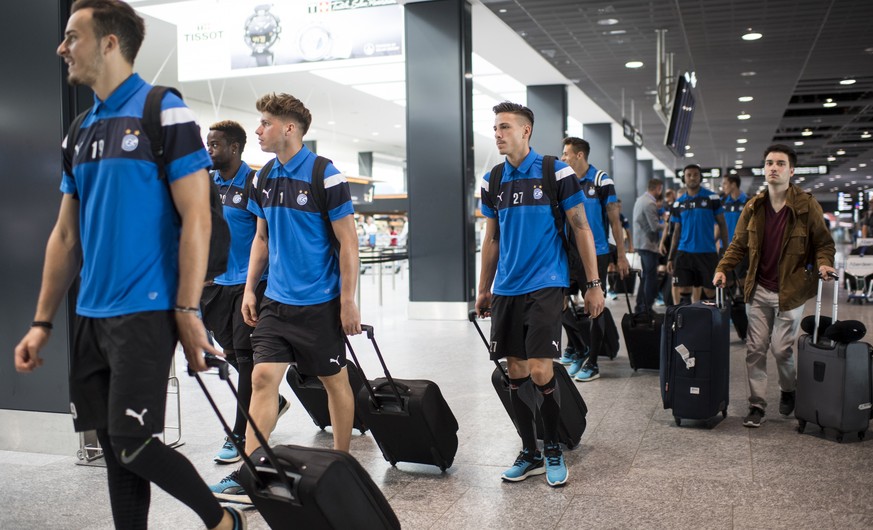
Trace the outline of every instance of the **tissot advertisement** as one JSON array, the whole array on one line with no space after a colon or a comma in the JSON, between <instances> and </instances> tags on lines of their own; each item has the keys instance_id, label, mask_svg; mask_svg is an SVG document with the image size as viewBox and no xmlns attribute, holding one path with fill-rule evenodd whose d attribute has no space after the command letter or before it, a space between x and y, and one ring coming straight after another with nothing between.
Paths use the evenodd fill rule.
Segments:
<instances>
[{"instance_id":1,"label":"tissot advertisement","mask_svg":"<svg viewBox=\"0 0 873 530\"><path fill-rule=\"evenodd\" d=\"M179 81L188 81L306 69L315 65L347 60L373 60L402 54L403 9L392 0L365 0L301 1L268 3L245 1L211 1L187 2L184 8L190 9L191 15L178 25Z\"/></svg>"}]
</instances>

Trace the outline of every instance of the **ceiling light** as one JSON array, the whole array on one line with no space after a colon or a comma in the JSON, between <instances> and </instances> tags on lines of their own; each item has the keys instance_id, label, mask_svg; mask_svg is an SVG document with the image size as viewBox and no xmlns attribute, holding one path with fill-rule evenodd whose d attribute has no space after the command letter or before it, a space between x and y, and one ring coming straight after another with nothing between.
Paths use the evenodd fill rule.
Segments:
<instances>
[{"instance_id":1,"label":"ceiling light","mask_svg":"<svg viewBox=\"0 0 873 530\"><path fill-rule=\"evenodd\" d=\"M736 150L738 152L745 152L746 150L746 148L744 147L737 147Z\"/></svg>"},{"instance_id":2,"label":"ceiling light","mask_svg":"<svg viewBox=\"0 0 873 530\"><path fill-rule=\"evenodd\" d=\"M743 164L743 160L735 160L735 164L741 166Z\"/></svg>"},{"instance_id":3,"label":"ceiling light","mask_svg":"<svg viewBox=\"0 0 873 530\"><path fill-rule=\"evenodd\" d=\"M867 164L865 163L859 163L858 166L859 167L863 168L867 166Z\"/></svg>"},{"instance_id":4,"label":"ceiling light","mask_svg":"<svg viewBox=\"0 0 873 530\"><path fill-rule=\"evenodd\" d=\"M751 77L756 75L756 72L754 71L744 71L746 72L742 72L739 74L743 77Z\"/></svg>"},{"instance_id":5,"label":"ceiling light","mask_svg":"<svg viewBox=\"0 0 873 530\"><path fill-rule=\"evenodd\" d=\"M634 69L640 68L645 64L641 61L630 61L625 64L626 69L627 68Z\"/></svg>"},{"instance_id":6,"label":"ceiling light","mask_svg":"<svg viewBox=\"0 0 873 530\"><path fill-rule=\"evenodd\" d=\"M336 124L336 122L332 120L331 120L327 122L327 125L331 125L331 126Z\"/></svg>"},{"instance_id":7,"label":"ceiling light","mask_svg":"<svg viewBox=\"0 0 873 530\"><path fill-rule=\"evenodd\" d=\"M823 107L828 108L836 107L837 103L833 101L833 99L831 98L827 98L825 103L823 103Z\"/></svg>"},{"instance_id":8,"label":"ceiling light","mask_svg":"<svg viewBox=\"0 0 873 530\"><path fill-rule=\"evenodd\" d=\"M857 168L853 167L848 170L850 171L857 171Z\"/></svg>"},{"instance_id":9,"label":"ceiling light","mask_svg":"<svg viewBox=\"0 0 873 530\"><path fill-rule=\"evenodd\" d=\"M802 141L795 141L794 144L796 146L800 146L804 145L804 142Z\"/></svg>"},{"instance_id":10,"label":"ceiling light","mask_svg":"<svg viewBox=\"0 0 873 530\"><path fill-rule=\"evenodd\" d=\"M742 97L738 97L738 101L741 102L749 102L753 101L754 98L751 96L740 96Z\"/></svg>"},{"instance_id":11,"label":"ceiling light","mask_svg":"<svg viewBox=\"0 0 873 530\"><path fill-rule=\"evenodd\" d=\"M359 139L355 138L353 139L352 140L353 143L358 143L359 141Z\"/></svg>"},{"instance_id":12,"label":"ceiling light","mask_svg":"<svg viewBox=\"0 0 873 530\"><path fill-rule=\"evenodd\" d=\"M375 131L370 134L373 136L378 136L379 134L379 132L375 132Z\"/></svg>"},{"instance_id":13,"label":"ceiling light","mask_svg":"<svg viewBox=\"0 0 873 530\"><path fill-rule=\"evenodd\" d=\"M741 163L740 164L736 164L734 167L737 169L741 169L743 167Z\"/></svg>"},{"instance_id":14,"label":"ceiling light","mask_svg":"<svg viewBox=\"0 0 873 530\"><path fill-rule=\"evenodd\" d=\"M402 127L402 125L400 124L396 124L395 123L394 128L398 128L398 129Z\"/></svg>"},{"instance_id":15,"label":"ceiling light","mask_svg":"<svg viewBox=\"0 0 873 530\"><path fill-rule=\"evenodd\" d=\"M836 160L836 157L832 156L828 156L826 160L832 162Z\"/></svg>"},{"instance_id":16,"label":"ceiling light","mask_svg":"<svg viewBox=\"0 0 873 530\"><path fill-rule=\"evenodd\" d=\"M694 153L690 152L686 152L685 157L688 158L693 158L695 156Z\"/></svg>"},{"instance_id":17,"label":"ceiling light","mask_svg":"<svg viewBox=\"0 0 873 530\"><path fill-rule=\"evenodd\" d=\"M606 26L614 25L620 22L618 21L620 20L613 18L604 18L606 19L601 19L597 21L598 26L599 25Z\"/></svg>"},{"instance_id":18,"label":"ceiling light","mask_svg":"<svg viewBox=\"0 0 873 530\"><path fill-rule=\"evenodd\" d=\"M623 29L614 29L616 30L612 30L608 31L608 34L611 35L622 35L627 33L627 31Z\"/></svg>"},{"instance_id":19,"label":"ceiling light","mask_svg":"<svg viewBox=\"0 0 873 530\"><path fill-rule=\"evenodd\" d=\"M840 149L836 151L836 154L840 156L845 155L845 150L841 149Z\"/></svg>"},{"instance_id":20,"label":"ceiling light","mask_svg":"<svg viewBox=\"0 0 873 530\"><path fill-rule=\"evenodd\" d=\"M856 80L854 79L848 78L850 79L844 79L839 82L840 85L847 85L845 86L851 85L856 83Z\"/></svg>"},{"instance_id":21,"label":"ceiling light","mask_svg":"<svg viewBox=\"0 0 873 530\"><path fill-rule=\"evenodd\" d=\"M747 33L742 36L742 39L746 41L753 41L761 39L763 36L761 33L755 32L750 29L752 28L749 28Z\"/></svg>"},{"instance_id":22,"label":"ceiling light","mask_svg":"<svg viewBox=\"0 0 873 530\"><path fill-rule=\"evenodd\" d=\"M737 139L737 143L740 144L745 144L749 141L748 140L744 138L739 138L741 139Z\"/></svg>"},{"instance_id":23,"label":"ceiling light","mask_svg":"<svg viewBox=\"0 0 873 530\"><path fill-rule=\"evenodd\" d=\"M812 130L807 128L802 131L801 135L805 137L812 136L813 132Z\"/></svg>"},{"instance_id":24,"label":"ceiling light","mask_svg":"<svg viewBox=\"0 0 873 530\"><path fill-rule=\"evenodd\" d=\"M505 8L501 8L500 10L499 8L499 13L506 13L507 11L507 9Z\"/></svg>"},{"instance_id":25,"label":"ceiling light","mask_svg":"<svg viewBox=\"0 0 873 530\"><path fill-rule=\"evenodd\" d=\"M743 112L737 116L737 119L742 120L747 120L751 118L751 116L747 113Z\"/></svg>"},{"instance_id":26,"label":"ceiling light","mask_svg":"<svg viewBox=\"0 0 873 530\"><path fill-rule=\"evenodd\" d=\"M861 138L863 139L867 139L871 138L871 134L869 131L865 131L861 134Z\"/></svg>"}]
</instances>

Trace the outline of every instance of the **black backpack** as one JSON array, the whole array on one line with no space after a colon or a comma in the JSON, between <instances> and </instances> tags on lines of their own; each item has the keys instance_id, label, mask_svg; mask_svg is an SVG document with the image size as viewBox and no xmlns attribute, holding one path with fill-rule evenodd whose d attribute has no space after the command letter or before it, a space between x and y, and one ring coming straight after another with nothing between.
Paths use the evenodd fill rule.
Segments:
<instances>
[{"instance_id":1,"label":"black backpack","mask_svg":"<svg viewBox=\"0 0 873 530\"><path fill-rule=\"evenodd\" d=\"M557 198L557 182L555 176L555 165L556 157L549 155L544 155L542 163L543 192L549 200L556 228L567 256L570 274L571 278L582 278L585 274L582 262L575 244L571 247L569 243L566 228L566 216ZM489 195L492 205L497 209L499 192L505 163L500 163L492 168L489 178ZM571 232L570 237L574 237Z\"/></svg>"},{"instance_id":2,"label":"black backpack","mask_svg":"<svg viewBox=\"0 0 873 530\"><path fill-rule=\"evenodd\" d=\"M214 181L210 181L210 206L212 226L209 248L206 277L206 281L211 281L216 277L226 272L231 239L229 227L224 217L223 209L218 188ZM166 92L171 92L182 98L180 92L173 87L153 86L146 97L141 121L143 129L150 141L152 154L158 168L158 178L166 181L165 165L163 145L163 129L161 123L161 102ZM91 108L76 116L69 129L67 143L67 149L75 149L80 128Z\"/></svg>"},{"instance_id":3,"label":"black backpack","mask_svg":"<svg viewBox=\"0 0 873 530\"><path fill-rule=\"evenodd\" d=\"M325 224L332 252L338 256L340 246L333 229L328 212L324 176L327 165L332 162L325 157L317 156L313 166L311 177L311 183L312 197L323 221ZM269 174L277 158L273 158L264 165L260 171L256 187L256 197L260 198L265 189Z\"/></svg>"}]
</instances>

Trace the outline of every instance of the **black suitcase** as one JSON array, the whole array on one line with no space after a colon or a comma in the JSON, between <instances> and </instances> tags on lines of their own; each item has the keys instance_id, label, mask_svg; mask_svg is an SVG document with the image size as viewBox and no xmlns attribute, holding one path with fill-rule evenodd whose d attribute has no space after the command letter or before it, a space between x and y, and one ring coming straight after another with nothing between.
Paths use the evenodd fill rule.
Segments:
<instances>
[{"instance_id":1,"label":"black suitcase","mask_svg":"<svg viewBox=\"0 0 873 530\"><path fill-rule=\"evenodd\" d=\"M247 411L242 410L262 446L249 457L245 453L244 447L237 441L199 375L188 368L189 374L195 377L220 420L228 437L235 445L243 459L243 466L240 472L240 483L270 528L356 529L360 530L381 529L400 529L400 524L389 503L368 474L350 454L341 451L286 445L281 445L271 449L263 434L255 427ZM207 364L219 368L219 377L227 382L236 399L236 390L228 378L227 363L220 359L210 359Z\"/></svg>"},{"instance_id":2,"label":"black suitcase","mask_svg":"<svg viewBox=\"0 0 873 530\"><path fill-rule=\"evenodd\" d=\"M321 381L315 376L310 376L300 373L293 364L286 373L286 380L305 409L315 424L322 430L331 425L328 404L327 394ZM352 362L347 362L346 366L352 391L355 396L364 387L365 383L356 365ZM361 413L356 407L353 426L362 434L366 432L367 428Z\"/></svg>"},{"instance_id":3,"label":"black suitcase","mask_svg":"<svg viewBox=\"0 0 873 530\"><path fill-rule=\"evenodd\" d=\"M720 413L726 418L729 398L729 308L725 306L723 289L717 288L717 302L699 302L688 305L671 306L667 310L663 326L661 346L660 377L662 401L665 409L672 409L676 424L681 425L681 419L709 420Z\"/></svg>"},{"instance_id":4,"label":"black suitcase","mask_svg":"<svg viewBox=\"0 0 873 530\"><path fill-rule=\"evenodd\" d=\"M607 273L608 284L611 291L617 294L628 293L632 294L635 292L637 284L636 280L636 276L632 275L629 283L623 280L618 272L613 271Z\"/></svg>"},{"instance_id":5,"label":"black suitcase","mask_svg":"<svg viewBox=\"0 0 873 530\"><path fill-rule=\"evenodd\" d=\"M374 337L373 326L361 325L371 342L385 374L385 378L377 378L359 390L356 397L356 410L360 410L364 423L368 426L384 457L393 466L400 462L405 462L435 465L444 471L452 465L458 446L457 432L459 427L456 419L436 383L426 380L394 379L390 374ZM347 346L356 364L360 365L351 344L347 341Z\"/></svg>"},{"instance_id":6,"label":"black suitcase","mask_svg":"<svg viewBox=\"0 0 873 530\"><path fill-rule=\"evenodd\" d=\"M664 315L659 313L653 312L634 313L630 303L629 295L626 290L625 295L628 311L622 318L621 327L631 368L635 371L642 369L649 369L658 370L660 366L660 346Z\"/></svg>"},{"instance_id":7,"label":"black suitcase","mask_svg":"<svg viewBox=\"0 0 873 530\"><path fill-rule=\"evenodd\" d=\"M816 324L812 335L802 335L799 340L797 358L797 380L795 417L798 421L798 432L803 433L808 423L814 423L822 429L829 428L837 430L836 441L842 442L844 434L856 433L859 439L863 440L869 427L873 397L873 383L871 373L871 346L863 342L842 343L819 337L818 331L821 309L822 283L820 279L816 301ZM833 322L837 321L839 278L834 283Z\"/></svg>"},{"instance_id":8,"label":"black suitcase","mask_svg":"<svg viewBox=\"0 0 873 530\"><path fill-rule=\"evenodd\" d=\"M586 352L590 344L591 321L588 315L583 312L582 309L575 307L571 300L566 310L562 312L562 324L568 339L568 345L573 347L576 351L582 353Z\"/></svg>"},{"instance_id":9,"label":"black suitcase","mask_svg":"<svg viewBox=\"0 0 873 530\"><path fill-rule=\"evenodd\" d=\"M587 406L577 388L564 367L559 362L553 362L553 367L557 383L560 389L560 400L561 416L558 428L558 441L569 449L574 449L579 443L587 425ZM495 361L496 366L491 378L494 387L507 413L518 431L518 426L511 408L509 392L509 381L504 362ZM473 309L469 314L469 319L475 326L487 349L489 344L476 319L478 314ZM536 430L538 439L542 440L545 436L541 416L537 412L536 419Z\"/></svg>"}]
</instances>

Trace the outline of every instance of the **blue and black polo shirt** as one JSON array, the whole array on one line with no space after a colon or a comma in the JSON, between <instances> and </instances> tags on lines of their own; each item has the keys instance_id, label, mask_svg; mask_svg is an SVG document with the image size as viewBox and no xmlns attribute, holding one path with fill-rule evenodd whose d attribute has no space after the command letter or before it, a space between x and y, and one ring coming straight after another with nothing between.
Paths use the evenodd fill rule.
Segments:
<instances>
[{"instance_id":1,"label":"blue and black polo shirt","mask_svg":"<svg viewBox=\"0 0 873 530\"><path fill-rule=\"evenodd\" d=\"M587 219L592 231L597 255L609 254L609 225L607 213L607 204L617 202L617 198L613 179L604 172L601 177L600 186L596 186L596 175L598 171L595 166L589 165L588 171L579 179L583 192L584 198L583 202Z\"/></svg>"},{"instance_id":2,"label":"blue and black polo shirt","mask_svg":"<svg viewBox=\"0 0 873 530\"><path fill-rule=\"evenodd\" d=\"M670 221L681 225L681 234L678 249L676 250L689 253L716 253L715 239L713 227L716 223L716 216L723 213L720 196L708 190L701 188L697 195L691 196L685 193L673 204Z\"/></svg>"},{"instance_id":3,"label":"blue and black polo shirt","mask_svg":"<svg viewBox=\"0 0 873 530\"><path fill-rule=\"evenodd\" d=\"M282 164L276 159L268 175L259 170L251 186L256 189L260 179L267 178L263 191L249 200L248 210L266 221L269 229L269 274L265 296L284 304L301 306L321 304L340 296L340 279L338 258L332 248L326 225L321 217L321 212L312 197L311 178L316 155L305 146L286 163ZM325 170L324 179L327 212L331 223L354 213L349 186L344 176L330 162Z\"/></svg>"},{"instance_id":4,"label":"blue and black polo shirt","mask_svg":"<svg viewBox=\"0 0 873 530\"><path fill-rule=\"evenodd\" d=\"M257 223L257 216L248 210L249 198L247 188L247 182L251 169L244 161L232 179L226 180L217 169L213 174L213 179L219 189L219 193L223 206L224 217L227 222L231 235L231 245L229 250L227 271L214 279L214 284L228 286L246 284L251 246L256 233Z\"/></svg>"},{"instance_id":5,"label":"blue and black polo shirt","mask_svg":"<svg viewBox=\"0 0 873 530\"><path fill-rule=\"evenodd\" d=\"M211 160L203 144L194 114L179 97L169 92L163 97L161 116L164 140L166 182L159 178L151 147L142 125L142 115L146 97L152 86L133 73L104 102L94 96L94 106L83 121L75 148L66 150L67 138L63 141L64 155L61 191L79 200L80 237L83 255L77 313L85 317L104 318L146 311L169 310L175 305L178 283L180 220L170 195L169 183L211 166Z\"/></svg>"},{"instance_id":6,"label":"blue and black polo shirt","mask_svg":"<svg viewBox=\"0 0 873 530\"><path fill-rule=\"evenodd\" d=\"M738 198L734 200L731 195L727 195L724 199L724 216L728 231L728 242L732 242L736 227L742 212L742 210L748 199L746 194L741 192Z\"/></svg>"},{"instance_id":7,"label":"blue and black polo shirt","mask_svg":"<svg viewBox=\"0 0 873 530\"><path fill-rule=\"evenodd\" d=\"M497 203L493 205L488 191L490 172L484 175L481 188L481 210L483 215L489 218L497 218L500 231L499 257L493 290L494 295L515 296L550 287L569 287L569 276L567 256L557 230L549 199L543 191L542 166L543 157L531 149L517 169L506 160L504 167ZM556 159L555 166L555 175L557 183L557 199L565 211L583 202L582 189L571 167Z\"/></svg>"}]
</instances>

